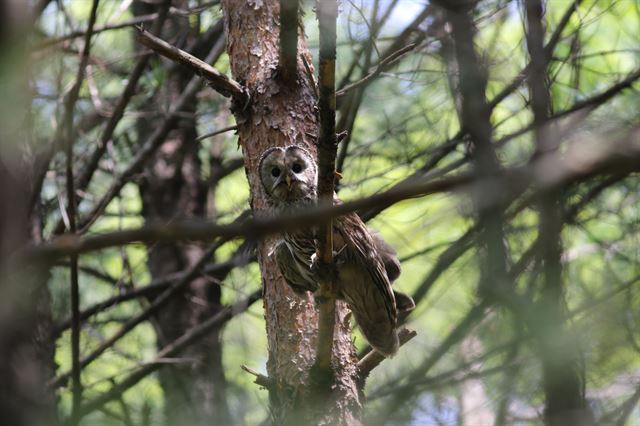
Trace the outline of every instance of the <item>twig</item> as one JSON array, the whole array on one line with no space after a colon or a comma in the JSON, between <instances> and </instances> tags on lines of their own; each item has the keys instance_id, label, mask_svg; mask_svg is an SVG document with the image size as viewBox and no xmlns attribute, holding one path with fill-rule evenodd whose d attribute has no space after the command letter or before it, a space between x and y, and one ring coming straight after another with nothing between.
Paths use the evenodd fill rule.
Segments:
<instances>
[{"instance_id":1,"label":"twig","mask_svg":"<svg viewBox=\"0 0 640 426\"><path fill-rule=\"evenodd\" d=\"M342 171L347 156L354 125L364 96L364 90L373 79L371 78L366 79L366 75L363 71L362 79L352 92L346 92L349 96L341 97L340 108L340 120L337 126L337 130L341 132L346 131L347 135L342 143L339 154L336 161L336 168L338 172ZM382 62L387 58L394 56L407 44L407 41L416 31L418 35L412 44L419 45L428 35L432 33L441 25L437 21L432 24L427 31L417 31L419 26L433 11L432 5L426 5L422 11L402 32L382 54ZM370 62L371 45L363 50L365 53L365 70L369 70ZM358 63L358 58L354 58L353 67ZM376 25L376 33L379 27Z\"/></svg>"},{"instance_id":2,"label":"twig","mask_svg":"<svg viewBox=\"0 0 640 426\"><path fill-rule=\"evenodd\" d=\"M342 76L342 80L337 85L337 87L343 88L351 78L352 75L358 66L364 53L366 62L367 58L365 57L371 53L373 46L376 41L382 41L395 40L395 37L379 37L380 30L388 20L396 6L397 6L398 0L391 0L382 15L378 18L379 12L374 8L371 9L371 26L369 30L369 35L366 40L366 44L360 44L358 49L353 53L351 62L346 73ZM351 45L352 49L355 46Z\"/></svg>"},{"instance_id":3,"label":"twig","mask_svg":"<svg viewBox=\"0 0 640 426\"><path fill-rule=\"evenodd\" d=\"M254 383L258 384L258 385L268 389L273 387L275 382L267 376L261 374L245 365L241 365L241 369L250 374L256 377Z\"/></svg>"},{"instance_id":4,"label":"twig","mask_svg":"<svg viewBox=\"0 0 640 426\"><path fill-rule=\"evenodd\" d=\"M470 133L478 149L478 167L487 174L494 174L497 165L489 143L490 135L487 124L486 104L484 102L484 82L482 76L477 76L474 83L474 76L469 74L470 70L474 70L478 68L472 44L472 37L469 31L469 22L462 22L467 20L468 13L460 14L461 18L452 16L458 60L461 67L461 83L463 94L466 98L467 103L463 105L463 128ZM489 229L495 235L501 238L501 220L487 218L485 213L479 221L485 229ZM485 238L490 251L499 254L501 243ZM503 271L495 271L490 274L493 278L503 282L502 287L510 280L501 278ZM490 257L487 262L490 269L492 264L501 265L500 260L492 262ZM478 87L482 87L482 93L473 93ZM476 100L475 106L467 101L470 100ZM500 299L500 293L491 295ZM472 115L474 108L477 118ZM398 401L399 397L395 397L394 402ZM406 395L406 392L400 393Z\"/></svg>"},{"instance_id":5,"label":"twig","mask_svg":"<svg viewBox=\"0 0 640 426\"><path fill-rule=\"evenodd\" d=\"M171 274L155 279L145 286L135 288L123 294L119 294L95 304L80 312L80 317L81 321L85 321L92 316L102 312L113 306L139 297L146 297L152 294L156 294L165 289L173 282L183 279L189 273L188 269L183 271ZM251 262L255 261L255 255L249 255L244 253L245 247L241 246L236 253L230 260L223 262L205 266L202 270L203 274L210 275L215 274L221 281L234 267L240 267ZM71 320L67 319L59 323L54 326L54 335L58 336L65 330L70 327Z\"/></svg>"},{"instance_id":6,"label":"twig","mask_svg":"<svg viewBox=\"0 0 640 426\"><path fill-rule=\"evenodd\" d=\"M513 361L511 362L502 362L497 366L479 371L472 369L463 374L463 372L456 368L455 374L450 374L453 372L448 372L432 377L425 378L407 385L400 386L399 390L403 391L407 389L414 391L427 389L432 390L448 386L453 386L457 384L462 383L468 380L481 378L491 376L500 373L510 373L514 368L526 365L526 361ZM377 399L381 397L377 395L372 399Z\"/></svg>"},{"instance_id":7,"label":"twig","mask_svg":"<svg viewBox=\"0 0 640 426\"><path fill-rule=\"evenodd\" d=\"M106 31L120 29L141 24L148 22L155 21L159 18L159 13L151 13L153 14L142 15L116 23L112 23L96 26L95 27L93 33L96 34ZM36 51L44 49L63 42L84 36L87 31L85 30L78 30L62 36L47 39L32 48Z\"/></svg>"},{"instance_id":8,"label":"twig","mask_svg":"<svg viewBox=\"0 0 640 426\"><path fill-rule=\"evenodd\" d=\"M215 251L223 242L219 242L208 249L193 266L189 268L187 273L179 280L163 291L141 314L128 320L117 332L103 342L87 356L80 361L80 366L84 368L96 359L119 340L141 323L149 318L172 297L189 284L197 275L201 273L201 269ZM68 378L71 372L66 372L59 375L50 381L49 385L54 388L61 386Z\"/></svg>"},{"instance_id":9,"label":"twig","mask_svg":"<svg viewBox=\"0 0 640 426\"><path fill-rule=\"evenodd\" d=\"M122 173L117 176L101 199L96 203L91 211L84 220L80 221L80 225L81 233L85 232L100 215L111 201L120 191L125 184L137 173L141 170L146 162L164 141L166 136L174 126L180 115L180 113L197 93L201 86L201 82L199 77L194 77L189 82L177 100L171 107L166 117L162 122L143 144L130 164ZM210 51L207 57L206 61L212 60L218 57L221 53L218 47L214 46Z\"/></svg>"},{"instance_id":10,"label":"twig","mask_svg":"<svg viewBox=\"0 0 640 426\"><path fill-rule=\"evenodd\" d=\"M562 33L579 5L584 0L574 0L564 13L563 16L554 31L544 49L546 57L551 57L554 50L560 40ZM531 68L530 62L517 76L488 103L489 107L493 109L501 102L521 85L525 80Z\"/></svg>"},{"instance_id":11,"label":"twig","mask_svg":"<svg viewBox=\"0 0 640 426\"><path fill-rule=\"evenodd\" d=\"M215 136L219 134L225 133L230 131L234 131L238 129L238 125L232 125L234 126L229 126L210 133L205 134L200 136L195 139L196 142Z\"/></svg>"},{"instance_id":12,"label":"twig","mask_svg":"<svg viewBox=\"0 0 640 426\"><path fill-rule=\"evenodd\" d=\"M91 214L81 223L83 229L81 233L96 219L113 197L117 195L121 188L138 170L149 156L154 152L173 125L174 121L185 103L188 103L199 87L199 78L193 78L190 83L157 130L145 142L142 149L135 158L129 169L119 176L109 189L106 194L95 206ZM98 166L100 160L104 154L116 128L137 88L137 83L144 71L151 53L141 56L127 80L127 85L120 98L100 138L98 145L92 153L83 171L76 182L76 190L84 190L88 186ZM196 52L213 43L212 47L205 61L213 63L220 57L224 50L224 41L222 19L210 28L202 38L193 43L190 47L190 52ZM154 22L153 31L160 31L170 8L171 0L165 0L160 9L158 19ZM61 219L54 229L53 234L58 235L64 231L64 225Z\"/></svg>"},{"instance_id":13,"label":"twig","mask_svg":"<svg viewBox=\"0 0 640 426\"><path fill-rule=\"evenodd\" d=\"M419 44L415 43L412 43L392 53L379 62L377 66L368 74L359 80L346 86L340 90L336 92L336 96L339 97L343 96L350 91L367 83L400 59L406 54L414 49Z\"/></svg>"},{"instance_id":14,"label":"twig","mask_svg":"<svg viewBox=\"0 0 640 426\"><path fill-rule=\"evenodd\" d=\"M303 54L302 56L302 60L305 70L306 73L308 77L313 90L316 97L317 98L319 97L318 86L315 76L307 59ZM317 138L313 135L313 139Z\"/></svg>"},{"instance_id":15,"label":"twig","mask_svg":"<svg viewBox=\"0 0 640 426\"><path fill-rule=\"evenodd\" d=\"M583 100L578 101L569 107L552 115L548 121L557 121L575 113L580 117L575 121L580 121L585 118L589 112L603 105L621 92L633 86L640 78L640 67L631 72L622 80L614 84L604 91ZM535 129L535 122L531 123L501 138L495 142L496 147L502 147L508 142Z\"/></svg>"},{"instance_id":16,"label":"twig","mask_svg":"<svg viewBox=\"0 0 640 426\"><path fill-rule=\"evenodd\" d=\"M245 105L248 100L248 95L244 87L234 80L221 73L206 62L180 49L153 35L139 26L136 26L140 43L160 54L172 60L180 63L191 69L196 74L206 79L209 85L225 97L233 97L238 100L241 105Z\"/></svg>"},{"instance_id":17,"label":"twig","mask_svg":"<svg viewBox=\"0 0 640 426\"><path fill-rule=\"evenodd\" d=\"M239 314L244 312L256 301L260 299L261 295L260 290L231 306L226 307L202 323L190 329L183 335L167 345L159 352L154 360L141 366L140 368L115 385L108 391L101 395L83 404L80 409L80 416L84 416L102 407L103 405L116 398L128 389L132 387L145 377L152 373L162 366L166 364L165 359L174 356L182 351L187 347L191 345Z\"/></svg>"},{"instance_id":18,"label":"twig","mask_svg":"<svg viewBox=\"0 0 640 426\"><path fill-rule=\"evenodd\" d=\"M79 175L77 179L76 186L78 190L83 191L87 188L98 166L100 160L106 151L108 142L112 139L113 135L118 124L122 118L125 110L136 91L138 82L146 68L151 53L141 55L127 79L127 83L125 88L120 96L114 109L102 133L95 149L91 154L88 161ZM160 9L153 28L158 31L162 28L167 15L171 0L165 0ZM59 222L53 232L55 234L59 234L63 232L62 222Z\"/></svg>"},{"instance_id":19,"label":"twig","mask_svg":"<svg viewBox=\"0 0 640 426\"><path fill-rule=\"evenodd\" d=\"M431 351L428 357L418 367L413 370L412 374L418 377L424 376L449 350L466 336L469 331L479 323L484 317L485 313L489 306L488 302L483 302L474 305L435 350ZM396 388L397 390L391 397L391 399L385 407L384 415L377 424L385 424L386 418L391 415L393 411L398 409L406 400L412 389L409 385Z\"/></svg>"},{"instance_id":20,"label":"twig","mask_svg":"<svg viewBox=\"0 0 640 426\"><path fill-rule=\"evenodd\" d=\"M95 34L101 33L107 31L120 29L150 22L156 22L161 21L161 12L137 16L133 18L119 22L109 23L95 26L93 32ZM34 46L34 50L41 50L57 44L86 35L86 30L77 30L58 37L46 39L40 43ZM205 9L219 3L219 1L213 1L190 9L184 10L173 7L167 8L168 13L171 15L186 16L199 13ZM52 0L44 0L49 3Z\"/></svg>"},{"instance_id":21,"label":"twig","mask_svg":"<svg viewBox=\"0 0 640 426\"><path fill-rule=\"evenodd\" d=\"M444 384L444 381L456 377L461 371L461 369L482 361L492 354L498 354L510 348L531 338L532 334L527 334L518 336L497 347L490 350L486 353L478 358L446 372L441 373L434 377L416 377L415 371L411 373L413 377L407 383L396 386L385 385L384 389L376 392L370 399L377 399L389 395L393 395L399 392L414 393L416 389L419 385L428 384L431 386L440 386ZM570 312L567 316L573 320L580 314L587 312L612 297L626 290L640 280L640 276L636 276L621 286L610 291L596 299L588 301ZM600 424L608 425L614 413L609 413L609 415L604 416ZM449 340L451 335L443 341L442 345ZM442 353L440 347L435 352ZM514 271L510 271L513 276ZM467 321L466 316L463 321ZM477 318L476 321L483 319ZM431 367L435 364L430 363ZM428 373L425 370L423 374ZM459 326L454 329L459 329Z\"/></svg>"},{"instance_id":22,"label":"twig","mask_svg":"<svg viewBox=\"0 0 640 426\"><path fill-rule=\"evenodd\" d=\"M424 298L441 274L468 250L473 246L472 244L480 229L477 224L467 230L464 234L441 253L429 273L411 296L417 304ZM582 208L595 198L605 189L624 178L626 174L615 174L592 188L576 203L566 210L563 215L563 221L566 223L573 223L575 218ZM511 279L514 280L522 273L528 264L537 248L537 241L523 254L518 262L511 268L510 273ZM508 212L506 219L511 219L518 213L531 204L535 197L531 196L516 208Z\"/></svg>"},{"instance_id":23,"label":"twig","mask_svg":"<svg viewBox=\"0 0 640 426\"><path fill-rule=\"evenodd\" d=\"M608 101L614 98L618 93L631 87L640 79L640 67L634 71L630 73L621 81L613 85L604 91L591 97L578 102L566 109L556 113L549 119L556 121L575 113L588 113L603 105ZM430 160L411 175L392 187L403 186L409 182L412 182L429 172L450 152L454 150L457 145L463 138L466 132L461 130L446 142L442 143L438 149L443 151L439 154L430 158ZM536 127L531 123L522 128L511 133L494 142L497 147L501 147L517 137L527 133ZM387 207L381 205L376 207L360 211L360 216L366 221L370 220ZM466 164L467 160L463 159L458 162L458 165Z\"/></svg>"},{"instance_id":24,"label":"twig","mask_svg":"<svg viewBox=\"0 0 640 426\"><path fill-rule=\"evenodd\" d=\"M410 176L407 180L411 180L418 176L421 176L435 168L440 162L451 153L455 151L458 145L467 133L466 129L461 129L452 138L441 144L437 155L433 155L426 163ZM572 4L568 7L546 46L545 51L547 55L551 55L555 49L564 29L582 0L574 0ZM525 79L531 65L527 65L519 74L488 103L489 108L492 110L501 102L518 88ZM366 212L365 217L370 219L377 215L382 210L378 209ZM427 8L423 13L426 17ZM503 138L499 143L509 138ZM530 131L529 127L524 131Z\"/></svg>"}]
</instances>

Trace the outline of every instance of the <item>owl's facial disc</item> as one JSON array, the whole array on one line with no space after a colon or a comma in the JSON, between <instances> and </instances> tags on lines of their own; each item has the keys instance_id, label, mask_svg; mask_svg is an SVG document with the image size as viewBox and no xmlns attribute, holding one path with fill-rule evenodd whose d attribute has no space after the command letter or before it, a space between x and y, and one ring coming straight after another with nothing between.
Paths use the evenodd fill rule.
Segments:
<instances>
[{"instance_id":1,"label":"owl's facial disc","mask_svg":"<svg viewBox=\"0 0 640 426\"><path fill-rule=\"evenodd\" d=\"M314 198L316 181L315 165L311 156L306 150L296 146L291 146L284 149L276 148L267 152L260 165L261 179L265 190L274 202L286 205L298 204Z\"/></svg>"}]
</instances>

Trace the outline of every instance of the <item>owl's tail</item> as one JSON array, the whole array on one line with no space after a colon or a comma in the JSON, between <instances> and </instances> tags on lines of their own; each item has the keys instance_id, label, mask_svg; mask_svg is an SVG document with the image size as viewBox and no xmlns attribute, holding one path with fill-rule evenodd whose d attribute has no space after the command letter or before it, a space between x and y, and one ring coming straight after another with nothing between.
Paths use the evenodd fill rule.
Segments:
<instances>
[{"instance_id":1,"label":"owl's tail","mask_svg":"<svg viewBox=\"0 0 640 426\"><path fill-rule=\"evenodd\" d=\"M360 313L352 308L356 322L362 331L366 339L372 347L385 356L393 356L399 350L399 340L396 329L396 322L390 319L384 310L381 311Z\"/></svg>"},{"instance_id":2,"label":"owl's tail","mask_svg":"<svg viewBox=\"0 0 640 426\"><path fill-rule=\"evenodd\" d=\"M397 316L393 292L380 292L374 285L355 281L343 281L346 285L342 287L344 298L347 302L357 324L372 347L385 356L393 356L399 348L399 340L396 329L397 321Z\"/></svg>"},{"instance_id":3,"label":"owl's tail","mask_svg":"<svg viewBox=\"0 0 640 426\"><path fill-rule=\"evenodd\" d=\"M396 320L389 317L388 312L385 308L380 308L373 312L368 311L361 313L354 311L354 316L365 337L372 347L382 354L388 357L393 355L398 351L399 345L399 340L396 327L397 327ZM415 303L411 297L403 293L398 292L394 290L393 293L398 314L401 312L405 313L415 309Z\"/></svg>"},{"instance_id":4,"label":"owl's tail","mask_svg":"<svg viewBox=\"0 0 640 426\"><path fill-rule=\"evenodd\" d=\"M362 331L366 339L377 351L386 356L393 356L399 348L399 340L396 329L397 323L397 310L394 294L387 279L381 262L375 263L370 269L351 268L343 265L339 272L339 297L344 299L352 311L356 322Z\"/></svg>"}]
</instances>

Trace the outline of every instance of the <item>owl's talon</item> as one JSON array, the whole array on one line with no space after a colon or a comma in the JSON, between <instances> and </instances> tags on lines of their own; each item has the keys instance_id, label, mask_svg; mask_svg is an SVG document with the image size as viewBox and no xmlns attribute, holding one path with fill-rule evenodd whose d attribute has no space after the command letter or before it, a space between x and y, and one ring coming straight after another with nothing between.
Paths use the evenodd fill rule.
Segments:
<instances>
[{"instance_id":1,"label":"owl's talon","mask_svg":"<svg viewBox=\"0 0 640 426\"><path fill-rule=\"evenodd\" d=\"M335 263L328 264L321 261L315 253L311 257L311 263L310 268L318 283L323 282L335 282L338 277L337 269Z\"/></svg>"}]
</instances>

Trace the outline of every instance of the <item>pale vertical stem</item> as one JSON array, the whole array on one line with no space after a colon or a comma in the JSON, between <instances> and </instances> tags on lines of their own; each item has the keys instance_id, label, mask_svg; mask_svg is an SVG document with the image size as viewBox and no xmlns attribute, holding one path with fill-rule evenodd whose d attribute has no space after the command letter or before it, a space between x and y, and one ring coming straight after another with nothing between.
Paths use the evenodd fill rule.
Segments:
<instances>
[{"instance_id":1,"label":"pale vertical stem","mask_svg":"<svg viewBox=\"0 0 640 426\"><path fill-rule=\"evenodd\" d=\"M335 85L336 37L336 22L338 10L337 0L318 1L317 8L320 39L319 66L319 95L318 104L320 123L320 128L318 140L318 198L320 204L329 204L333 203L336 151L335 116L336 108ZM330 279L320 283L320 288L316 297L319 309L319 318L316 366L323 372L328 372L331 367L331 360L335 322L335 283ZM332 268L333 258L333 241L332 222L330 221L319 228L318 243L318 258L322 267Z\"/></svg>"}]
</instances>

